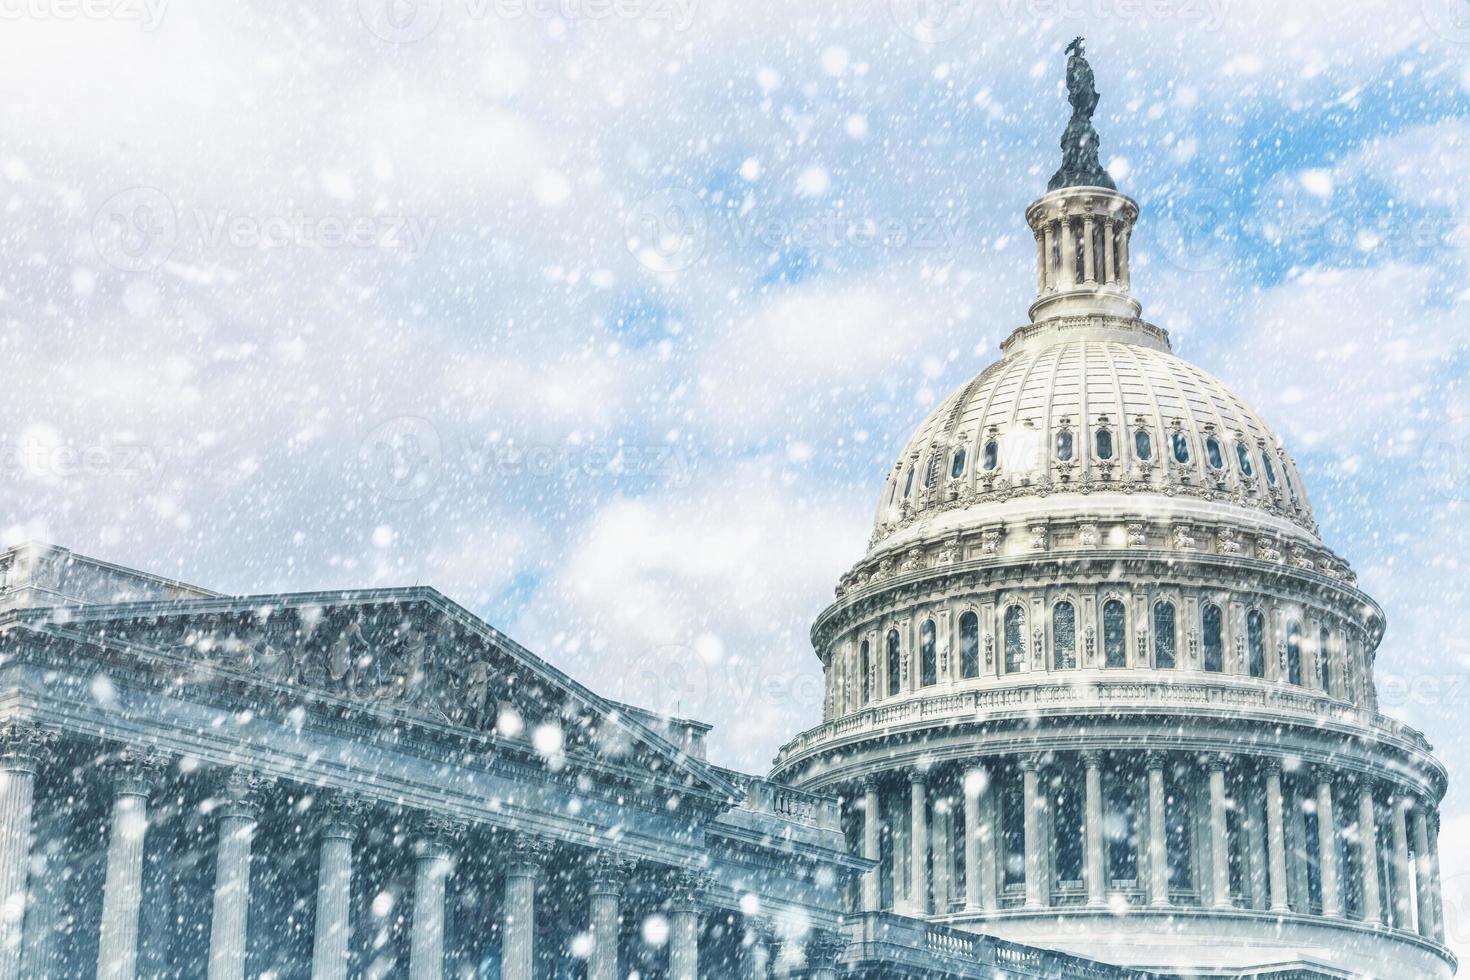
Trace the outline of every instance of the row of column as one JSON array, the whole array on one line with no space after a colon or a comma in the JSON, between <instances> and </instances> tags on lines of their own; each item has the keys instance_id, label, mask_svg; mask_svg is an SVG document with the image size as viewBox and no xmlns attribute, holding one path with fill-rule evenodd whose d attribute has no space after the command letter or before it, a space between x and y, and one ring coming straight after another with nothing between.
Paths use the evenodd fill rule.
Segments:
<instances>
[{"instance_id":1,"label":"row of column","mask_svg":"<svg viewBox=\"0 0 1470 980\"><path fill-rule=\"evenodd\" d=\"M97 980L135 980L149 802L168 761L162 754L128 749L115 754L109 764L113 793L109 823L97 966ZM246 769L226 771L212 813L219 823L208 961L208 980L243 980L246 960L252 844L266 781ZM0 980L18 980L22 976L24 919L36 776L43 749L56 739L50 734L20 722L0 726ZM354 841L365 812L364 803L350 796L332 795L318 803L319 864L312 966L313 980L347 980L349 960ZM414 826L415 867L409 965L410 980L439 980L443 977L446 884L465 825L427 814ZM501 975L508 980L532 980L535 957L536 894L552 853L550 842L528 835L515 835L506 849ZM623 975L619 966L620 900L634 865L610 853L598 853L590 864L588 980L614 980ZM707 881L704 875L675 874L670 905L669 976L674 980L696 980L698 974L701 895Z\"/></svg>"},{"instance_id":2,"label":"row of column","mask_svg":"<svg viewBox=\"0 0 1470 980\"><path fill-rule=\"evenodd\" d=\"M1069 289L1079 284L1094 285L1100 283L1128 288L1129 282L1129 239L1132 225L1116 222L1113 217L1085 214L1046 221L1034 234L1038 251L1038 293ZM1098 256L1095 241L1097 224L1101 222L1103 254ZM1079 281L1076 271L1079 230L1082 253L1082 275Z\"/></svg>"},{"instance_id":3,"label":"row of column","mask_svg":"<svg viewBox=\"0 0 1470 980\"><path fill-rule=\"evenodd\" d=\"M1428 805L1390 787L1389 878L1394 898L1391 924L1443 944L1444 939L1434 818ZM1334 770L1322 766L1311 772L1311 800L1318 826L1317 859L1323 916L1343 917L1337 809L1340 802L1355 809L1357 826L1357 882L1361 890L1364 923L1384 924L1380 886L1378 811L1374 781L1360 780L1351 799L1339 801ZM964 896L966 912L998 910L996 866L999 836L994 808L985 797L998 770L977 762L962 769ZM1213 908L1232 908L1228 813L1236 805L1227 794L1227 768L1236 760L1224 754L1206 759L1206 823L1201 829L1208 841L1209 866L1198 871L1208 877ZM1083 772L1083 876L1087 905L1097 908L1108 904L1102 751L1091 750L1077 753ZM1147 827L1145 899L1151 908L1170 907L1165 770L1169 760L1163 752L1145 753ZM907 807L907 826L909 896L905 912L930 915L931 832L928 770L914 768L907 773ZM1045 808L1040 759L1031 755L1020 759L1024 849L1024 907L1037 910L1048 906L1042 861ZM1271 912L1289 913L1287 826L1281 764L1268 758L1259 764L1265 787L1267 879ZM882 782L869 776L854 797L861 821L860 854L871 861L881 862ZM881 867L876 866L862 876L861 905L865 911L878 911L882 903ZM948 892L949 860L933 861L936 891Z\"/></svg>"}]
</instances>

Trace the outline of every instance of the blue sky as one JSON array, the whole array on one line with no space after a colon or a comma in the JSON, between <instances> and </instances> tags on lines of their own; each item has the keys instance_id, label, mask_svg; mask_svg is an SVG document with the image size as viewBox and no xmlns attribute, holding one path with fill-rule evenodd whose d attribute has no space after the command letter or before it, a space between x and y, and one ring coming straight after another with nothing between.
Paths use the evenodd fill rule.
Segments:
<instances>
[{"instance_id":1,"label":"blue sky","mask_svg":"<svg viewBox=\"0 0 1470 980\"><path fill-rule=\"evenodd\" d=\"M474 0L425 2L386 40L377 0L282 11L277 4L118 0L87 20L40 0L6 10L0 46L0 349L9 371L0 398L0 529L232 591L432 583L600 690L713 720L717 760L759 770L784 738L817 720L821 690L806 631L841 573L863 553L885 468L930 406L990 362L1032 296L1032 248L1021 214L1055 167L1065 114L1061 48L1082 33L1098 79L1103 160L1144 209L1135 238L1134 289L1181 353L1231 383L1273 422L1303 466L1325 540L1347 556L1391 619L1380 660L1388 711L1426 731L1453 772L1469 773L1470 644L1464 627L1470 427L1465 378L1470 274L1470 9L1463 0L1353 4L1164 0L1150 3L953 0L940 24L915 27L913 3L632 2L628 17ZM1453 782L1445 834L1452 938L1470 947L1470 856L1454 844L1470 826L1470 782Z\"/></svg>"}]
</instances>

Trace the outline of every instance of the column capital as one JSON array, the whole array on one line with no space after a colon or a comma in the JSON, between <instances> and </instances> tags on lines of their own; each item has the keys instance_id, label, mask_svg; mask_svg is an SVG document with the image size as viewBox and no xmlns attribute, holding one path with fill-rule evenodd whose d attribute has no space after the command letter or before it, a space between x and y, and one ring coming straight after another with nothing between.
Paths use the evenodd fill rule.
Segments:
<instances>
[{"instance_id":1,"label":"column capital","mask_svg":"<svg viewBox=\"0 0 1470 980\"><path fill-rule=\"evenodd\" d=\"M1229 756L1224 753L1213 753L1207 756L1206 761L1207 768L1212 773L1219 772L1223 773L1227 767L1229 760Z\"/></svg>"},{"instance_id":2,"label":"column capital","mask_svg":"<svg viewBox=\"0 0 1470 980\"><path fill-rule=\"evenodd\" d=\"M1086 749L1081 752L1080 755L1085 768L1092 769L1097 769L1102 767L1104 752L1100 749Z\"/></svg>"},{"instance_id":3,"label":"column capital","mask_svg":"<svg viewBox=\"0 0 1470 980\"><path fill-rule=\"evenodd\" d=\"M242 767L233 767L221 774L219 794L215 812L220 818L234 818L254 820L258 817L262 804L262 795L272 781L258 772Z\"/></svg>"},{"instance_id":4,"label":"column capital","mask_svg":"<svg viewBox=\"0 0 1470 980\"><path fill-rule=\"evenodd\" d=\"M876 792L880 790L882 781L878 775L874 774L869 774L858 777L857 784L860 793L864 795L871 792Z\"/></svg>"},{"instance_id":5,"label":"column capital","mask_svg":"<svg viewBox=\"0 0 1470 980\"><path fill-rule=\"evenodd\" d=\"M1319 786L1325 783L1329 785L1335 782L1337 772L1335 768L1329 764L1321 763L1311 765L1310 773Z\"/></svg>"},{"instance_id":6,"label":"column capital","mask_svg":"<svg viewBox=\"0 0 1470 980\"><path fill-rule=\"evenodd\" d=\"M538 835L525 833L515 833L510 838L506 850L509 860L508 868L521 876L537 877L542 873L552 856L554 848L549 840Z\"/></svg>"},{"instance_id":7,"label":"column capital","mask_svg":"<svg viewBox=\"0 0 1470 980\"><path fill-rule=\"evenodd\" d=\"M449 857L457 848L467 829L465 822L437 813L431 812L418 815L413 822L414 847L417 856L423 859L441 859Z\"/></svg>"},{"instance_id":8,"label":"column capital","mask_svg":"<svg viewBox=\"0 0 1470 980\"><path fill-rule=\"evenodd\" d=\"M597 849L591 853L586 862L593 893L612 894L619 894L626 885L636 866L636 862L609 849Z\"/></svg>"},{"instance_id":9,"label":"column capital","mask_svg":"<svg viewBox=\"0 0 1470 980\"><path fill-rule=\"evenodd\" d=\"M1267 757L1260 765L1261 773L1268 777L1273 776L1280 777L1282 774L1282 767L1281 760L1276 757Z\"/></svg>"},{"instance_id":10,"label":"column capital","mask_svg":"<svg viewBox=\"0 0 1470 980\"><path fill-rule=\"evenodd\" d=\"M167 753L148 747L126 747L114 753L105 763L106 770L113 783L115 794L119 796L132 796L145 797L151 794L166 767L171 761Z\"/></svg>"},{"instance_id":11,"label":"column capital","mask_svg":"<svg viewBox=\"0 0 1470 980\"><path fill-rule=\"evenodd\" d=\"M1021 756L1020 761L1020 767L1023 772L1034 772L1038 770L1040 766L1040 758L1039 754L1031 753Z\"/></svg>"},{"instance_id":12,"label":"column capital","mask_svg":"<svg viewBox=\"0 0 1470 980\"><path fill-rule=\"evenodd\" d=\"M367 801L350 793L334 792L317 797L316 808L317 828L323 837L350 840L355 839L362 819L368 809Z\"/></svg>"},{"instance_id":13,"label":"column capital","mask_svg":"<svg viewBox=\"0 0 1470 980\"><path fill-rule=\"evenodd\" d=\"M56 732L43 729L27 720L13 719L0 724L0 770L34 772L49 748L57 742Z\"/></svg>"},{"instance_id":14,"label":"column capital","mask_svg":"<svg viewBox=\"0 0 1470 980\"><path fill-rule=\"evenodd\" d=\"M910 785L926 785L928 780L928 769L917 765L907 769L907 779Z\"/></svg>"},{"instance_id":15,"label":"column capital","mask_svg":"<svg viewBox=\"0 0 1470 980\"><path fill-rule=\"evenodd\" d=\"M1166 760L1165 753L1156 750L1152 750L1145 753L1144 758L1146 768L1150 771L1161 771L1165 768Z\"/></svg>"},{"instance_id":16,"label":"column capital","mask_svg":"<svg viewBox=\"0 0 1470 980\"><path fill-rule=\"evenodd\" d=\"M713 876L703 871L682 869L673 871L669 878L669 891L671 908L677 911L698 911L704 904L706 893L713 883Z\"/></svg>"}]
</instances>

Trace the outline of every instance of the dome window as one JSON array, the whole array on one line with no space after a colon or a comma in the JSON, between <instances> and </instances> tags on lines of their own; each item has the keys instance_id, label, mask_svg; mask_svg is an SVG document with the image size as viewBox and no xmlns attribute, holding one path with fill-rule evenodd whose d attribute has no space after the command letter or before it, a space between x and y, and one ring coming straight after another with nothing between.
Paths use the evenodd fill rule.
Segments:
<instances>
[{"instance_id":1,"label":"dome window","mask_svg":"<svg viewBox=\"0 0 1470 980\"><path fill-rule=\"evenodd\" d=\"M1125 610L1122 602L1116 599L1110 599L1103 606L1103 633L1104 667L1126 667L1126 633Z\"/></svg>"},{"instance_id":2,"label":"dome window","mask_svg":"<svg viewBox=\"0 0 1470 980\"><path fill-rule=\"evenodd\" d=\"M1152 450L1151 437L1147 431L1141 429L1136 431L1134 436L1135 448L1135 453L1138 459L1142 461L1149 461L1152 457Z\"/></svg>"},{"instance_id":3,"label":"dome window","mask_svg":"<svg viewBox=\"0 0 1470 980\"><path fill-rule=\"evenodd\" d=\"M1153 611L1155 642L1155 667L1161 669L1173 669L1176 665L1176 649L1175 608L1172 602L1164 601L1156 604Z\"/></svg>"},{"instance_id":4,"label":"dome window","mask_svg":"<svg viewBox=\"0 0 1470 980\"><path fill-rule=\"evenodd\" d=\"M979 676L979 627L978 616L973 612L966 612L959 619L961 646L961 660L962 676L967 679Z\"/></svg>"},{"instance_id":5,"label":"dome window","mask_svg":"<svg viewBox=\"0 0 1470 980\"><path fill-rule=\"evenodd\" d=\"M1101 460L1111 460L1114 452L1112 432L1106 429L1100 429L1096 432L1095 439L1096 455Z\"/></svg>"},{"instance_id":6,"label":"dome window","mask_svg":"<svg viewBox=\"0 0 1470 980\"><path fill-rule=\"evenodd\" d=\"M951 479L958 479L962 477L965 471L966 457L966 449L962 446L956 449L953 455L951 469Z\"/></svg>"},{"instance_id":7,"label":"dome window","mask_svg":"<svg viewBox=\"0 0 1470 980\"><path fill-rule=\"evenodd\" d=\"M1052 632L1054 664L1057 669L1068 669L1077 667L1076 654L1076 631L1075 608L1071 602L1063 601L1055 606L1053 612L1053 627Z\"/></svg>"},{"instance_id":8,"label":"dome window","mask_svg":"<svg viewBox=\"0 0 1470 980\"><path fill-rule=\"evenodd\" d=\"M1241 473L1246 477L1253 477L1253 468L1247 447L1243 441L1236 441L1236 448L1237 459Z\"/></svg>"},{"instance_id":9,"label":"dome window","mask_svg":"<svg viewBox=\"0 0 1470 980\"><path fill-rule=\"evenodd\" d=\"M1265 672L1264 616L1258 611L1252 610L1247 617L1248 672L1251 677L1264 678Z\"/></svg>"},{"instance_id":10,"label":"dome window","mask_svg":"<svg viewBox=\"0 0 1470 980\"><path fill-rule=\"evenodd\" d=\"M1217 438L1212 435L1206 438L1205 443L1205 447L1208 465L1213 469L1220 470L1224 466L1222 449Z\"/></svg>"},{"instance_id":11,"label":"dome window","mask_svg":"<svg viewBox=\"0 0 1470 980\"><path fill-rule=\"evenodd\" d=\"M1203 669L1208 672L1219 673L1223 671L1223 654L1222 613L1219 605L1209 604L1202 609L1203 654Z\"/></svg>"},{"instance_id":12,"label":"dome window","mask_svg":"<svg viewBox=\"0 0 1470 980\"><path fill-rule=\"evenodd\" d=\"M1330 693L1330 633L1327 627L1322 627L1319 632L1319 639L1317 653L1317 659L1318 685L1320 690L1325 693Z\"/></svg>"},{"instance_id":13,"label":"dome window","mask_svg":"<svg viewBox=\"0 0 1470 980\"><path fill-rule=\"evenodd\" d=\"M1287 625L1286 644L1287 678L1289 683L1300 686L1303 680L1302 668L1300 628L1296 622L1292 622Z\"/></svg>"},{"instance_id":14,"label":"dome window","mask_svg":"<svg viewBox=\"0 0 1470 980\"><path fill-rule=\"evenodd\" d=\"M914 474L914 468L910 466L904 481L903 496L905 499L909 497L912 489Z\"/></svg>"},{"instance_id":15,"label":"dome window","mask_svg":"<svg viewBox=\"0 0 1470 980\"><path fill-rule=\"evenodd\" d=\"M860 665L861 704L867 705L871 697L870 682L870 646L869 641L864 639L860 647Z\"/></svg>"},{"instance_id":16,"label":"dome window","mask_svg":"<svg viewBox=\"0 0 1470 980\"><path fill-rule=\"evenodd\" d=\"M894 629L887 634L887 655L886 659L887 677L887 694L891 697L900 694L901 669L900 640L898 631Z\"/></svg>"},{"instance_id":17,"label":"dome window","mask_svg":"<svg viewBox=\"0 0 1470 980\"><path fill-rule=\"evenodd\" d=\"M1263 451L1262 460L1264 470L1268 483L1274 487L1277 483L1277 479L1275 469L1269 454Z\"/></svg>"},{"instance_id":18,"label":"dome window","mask_svg":"<svg viewBox=\"0 0 1470 980\"><path fill-rule=\"evenodd\" d=\"M988 472L995 471L998 465L998 443L996 439L992 438L985 443L982 458L982 465L984 470Z\"/></svg>"},{"instance_id":19,"label":"dome window","mask_svg":"<svg viewBox=\"0 0 1470 980\"><path fill-rule=\"evenodd\" d=\"M1024 613L1020 606L1012 605L1006 609L1004 618L1005 660L1005 672L1012 673L1023 671L1025 667Z\"/></svg>"},{"instance_id":20,"label":"dome window","mask_svg":"<svg viewBox=\"0 0 1470 980\"><path fill-rule=\"evenodd\" d=\"M1181 432L1175 432L1172 436L1172 450L1175 461L1180 464L1187 464L1190 459L1190 455L1189 444L1186 436Z\"/></svg>"},{"instance_id":21,"label":"dome window","mask_svg":"<svg viewBox=\"0 0 1470 980\"><path fill-rule=\"evenodd\" d=\"M1065 428L1056 434L1055 449L1056 458L1062 462L1069 462L1073 456L1073 433Z\"/></svg>"},{"instance_id":22,"label":"dome window","mask_svg":"<svg viewBox=\"0 0 1470 980\"><path fill-rule=\"evenodd\" d=\"M931 686L937 684L937 657L936 628L933 620L926 620L921 627L920 646L920 669L922 686Z\"/></svg>"}]
</instances>

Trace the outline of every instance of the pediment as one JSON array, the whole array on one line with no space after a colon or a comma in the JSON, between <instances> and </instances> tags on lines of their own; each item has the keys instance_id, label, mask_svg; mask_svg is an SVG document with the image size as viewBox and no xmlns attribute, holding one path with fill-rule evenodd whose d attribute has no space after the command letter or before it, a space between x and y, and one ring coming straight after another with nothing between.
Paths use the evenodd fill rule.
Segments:
<instances>
[{"instance_id":1,"label":"pediment","mask_svg":"<svg viewBox=\"0 0 1470 980\"><path fill-rule=\"evenodd\" d=\"M691 757L630 712L597 695L431 588L240 597L21 611L17 618L26 628L64 641L94 645L171 675L175 688L232 684L265 701L292 700L401 727L406 721L446 738L469 738L558 772L574 767L580 776L615 770L636 771L650 789L662 787L721 806L740 798L740 790L699 759Z\"/></svg>"}]
</instances>

